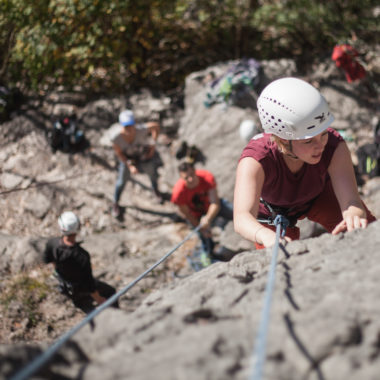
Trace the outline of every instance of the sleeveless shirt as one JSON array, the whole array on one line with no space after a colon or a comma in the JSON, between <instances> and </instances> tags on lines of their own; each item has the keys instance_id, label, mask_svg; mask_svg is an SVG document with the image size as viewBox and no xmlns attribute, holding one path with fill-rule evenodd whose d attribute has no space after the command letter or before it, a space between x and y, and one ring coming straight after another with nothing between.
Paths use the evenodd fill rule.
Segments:
<instances>
[{"instance_id":1,"label":"sleeveless shirt","mask_svg":"<svg viewBox=\"0 0 380 380\"><path fill-rule=\"evenodd\" d=\"M251 139L241 154L240 160L247 157L251 157L258 161L262 166L265 174L265 178L261 194L261 198L272 206L276 207L283 208L289 211L289 215L294 215L307 210L311 203L323 190L328 179L329 181L328 168L336 148L343 139L334 129L328 127L328 141L325 147L320 161L316 164L309 164L305 163L297 173L292 173L284 161L283 155L279 150L277 144L271 138L271 134L260 134ZM269 216L271 212L260 202L259 211L259 215Z\"/></svg>"}]
</instances>

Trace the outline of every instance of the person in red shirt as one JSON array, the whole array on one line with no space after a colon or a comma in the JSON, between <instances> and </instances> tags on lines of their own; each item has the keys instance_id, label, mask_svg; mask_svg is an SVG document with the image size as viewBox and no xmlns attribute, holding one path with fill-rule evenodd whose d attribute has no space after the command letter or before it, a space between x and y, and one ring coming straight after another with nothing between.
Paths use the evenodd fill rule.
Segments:
<instances>
[{"instance_id":1,"label":"person in red shirt","mask_svg":"<svg viewBox=\"0 0 380 380\"><path fill-rule=\"evenodd\" d=\"M334 60L337 67L344 70L347 82L350 83L363 78L367 75L364 67L356 60L359 55L358 51L349 44L341 44L334 47L332 55L332 60Z\"/></svg>"},{"instance_id":2,"label":"person in red shirt","mask_svg":"<svg viewBox=\"0 0 380 380\"><path fill-rule=\"evenodd\" d=\"M232 220L233 213L232 208L232 204L223 198L219 198L215 179L212 173L206 170L199 169L195 169L192 163L184 162L178 167L180 178L173 188L171 201L178 206L180 212L194 228L201 224L200 233L200 237L202 244L202 249L212 257L215 245L211 233L211 226L214 219L219 215L226 220Z\"/></svg>"},{"instance_id":3,"label":"person in red shirt","mask_svg":"<svg viewBox=\"0 0 380 380\"><path fill-rule=\"evenodd\" d=\"M295 78L281 78L269 84L260 95L257 103L260 119L265 133L255 136L244 149L238 164L234 195L234 229L245 238L255 243L257 248L273 246L276 238L273 225L267 224L278 214L286 216L291 225L286 231L286 241L299 239L300 231L296 224L298 219L307 218L322 225L326 230L334 234L359 228L363 228L376 219L360 199L349 150L342 137L330 127L334 119L325 100L319 91L305 81Z\"/></svg>"}]
</instances>

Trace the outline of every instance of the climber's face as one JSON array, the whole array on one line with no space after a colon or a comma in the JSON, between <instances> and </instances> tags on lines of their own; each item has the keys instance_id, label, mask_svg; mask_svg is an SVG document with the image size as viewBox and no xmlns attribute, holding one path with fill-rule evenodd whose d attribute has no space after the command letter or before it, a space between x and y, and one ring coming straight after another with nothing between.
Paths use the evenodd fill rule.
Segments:
<instances>
[{"instance_id":1,"label":"climber's face","mask_svg":"<svg viewBox=\"0 0 380 380\"><path fill-rule=\"evenodd\" d=\"M321 160L323 152L327 143L328 139L328 134L327 130L323 132L312 138L299 140L295 140L289 141L290 140L279 139L279 143L281 147L281 151L285 154L285 157L290 157L293 159L300 160L307 163L312 165L317 163Z\"/></svg>"},{"instance_id":2,"label":"climber's face","mask_svg":"<svg viewBox=\"0 0 380 380\"><path fill-rule=\"evenodd\" d=\"M136 134L136 129L135 125L128 125L123 128L123 132L122 133L125 140L129 143L133 142L135 138Z\"/></svg>"},{"instance_id":3,"label":"climber's face","mask_svg":"<svg viewBox=\"0 0 380 380\"><path fill-rule=\"evenodd\" d=\"M196 174L194 169L193 168L189 168L188 170L184 172L180 172L180 177L185 181L186 187L191 189L196 187L199 183L199 179Z\"/></svg>"},{"instance_id":4,"label":"climber's face","mask_svg":"<svg viewBox=\"0 0 380 380\"><path fill-rule=\"evenodd\" d=\"M293 148L293 153L300 159L305 162L309 164L317 164L321 159L324 150L328 140L328 134L327 130L312 138L301 140L293 140L292 144Z\"/></svg>"}]
</instances>

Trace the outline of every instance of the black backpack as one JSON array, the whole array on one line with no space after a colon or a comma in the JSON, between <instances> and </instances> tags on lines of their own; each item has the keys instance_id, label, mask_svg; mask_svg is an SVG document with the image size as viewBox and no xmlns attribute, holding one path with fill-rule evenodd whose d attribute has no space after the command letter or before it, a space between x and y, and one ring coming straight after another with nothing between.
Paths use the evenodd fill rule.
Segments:
<instances>
[{"instance_id":1,"label":"black backpack","mask_svg":"<svg viewBox=\"0 0 380 380\"><path fill-rule=\"evenodd\" d=\"M358 160L358 171L360 175L365 176L372 178L380 175L380 119L374 127L374 142L372 143L366 144L358 148L357 154Z\"/></svg>"},{"instance_id":2,"label":"black backpack","mask_svg":"<svg viewBox=\"0 0 380 380\"><path fill-rule=\"evenodd\" d=\"M50 146L53 152L57 150L61 150L64 152L71 152L79 150L85 146L83 144L85 140L83 132L77 127L77 121L75 115L70 117L64 117L58 120L54 123L52 128L47 132L47 139Z\"/></svg>"}]
</instances>

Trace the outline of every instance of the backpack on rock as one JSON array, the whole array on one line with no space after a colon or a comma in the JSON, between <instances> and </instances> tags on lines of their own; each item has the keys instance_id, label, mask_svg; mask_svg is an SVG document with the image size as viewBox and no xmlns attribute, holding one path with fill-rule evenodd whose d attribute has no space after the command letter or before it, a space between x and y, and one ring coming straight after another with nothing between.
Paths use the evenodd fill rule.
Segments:
<instances>
[{"instance_id":1,"label":"backpack on rock","mask_svg":"<svg viewBox=\"0 0 380 380\"><path fill-rule=\"evenodd\" d=\"M47 138L53 152L60 150L66 153L77 151L84 149L85 142L85 138L83 132L78 128L76 116L71 116L63 117L58 120L53 124L53 128L47 132Z\"/></svg>"},{"instance_id":2,"label":"backpack on rock","mask_svg":"<svg viewBox=\"0 0 380 380\"><path fill-rule=\"evenodd\" d=\"M358 148L357 152L358 162L358 170L360 175L365 177L372 178L380 175L380 120L378 120L374 128L374 142L372 143L366 144Z\"/></svg>"}]
</instances>

